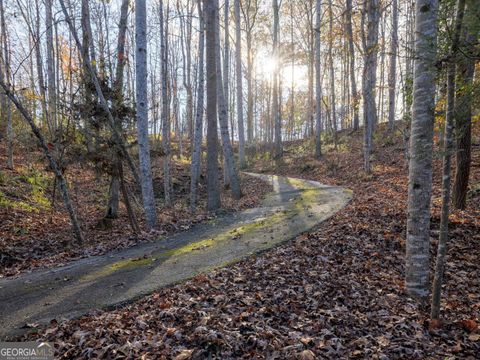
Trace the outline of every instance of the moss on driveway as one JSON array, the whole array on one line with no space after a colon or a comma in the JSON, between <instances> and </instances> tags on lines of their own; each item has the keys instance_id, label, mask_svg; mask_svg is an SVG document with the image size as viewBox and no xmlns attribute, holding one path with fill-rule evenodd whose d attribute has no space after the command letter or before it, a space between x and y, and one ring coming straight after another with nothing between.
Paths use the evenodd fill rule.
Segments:
<instances>
[{"instance_id":1,"label":"moss on driveway","mask_svg":"<svg viewBox=\"0 0 480 360\"><path fill-rule=\"evenodd\" d=\"M352 197L352 191L338 187L326 186L316 182L270 175L250 174L262 178L273 183L274 191L256 208L225 216L212 223L197 226L186 232L149 244L143 244L112 254L79 260L60 268L34 272L15 279L0 279L0 338L7 338L25 331L24 324L39 326L52 320L76 317L98 308L109 308L133 300L150 293L161 287L184 280L202 272L231 263L251 254L271 248L313 228L344 207Z\"/></svg>"}]
</instances>

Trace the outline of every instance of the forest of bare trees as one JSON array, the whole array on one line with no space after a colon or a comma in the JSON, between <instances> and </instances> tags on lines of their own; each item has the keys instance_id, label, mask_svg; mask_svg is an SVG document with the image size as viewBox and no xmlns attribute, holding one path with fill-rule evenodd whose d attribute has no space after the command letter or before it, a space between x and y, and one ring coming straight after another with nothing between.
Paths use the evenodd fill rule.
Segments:
<instances>
[{"instance_id":1,"label":"forest of bare trees","mask_svg":"<svg viewBox=\"0 0 480 360\"><path fill-rule=\"evenodd\" d=\"M365 181L373 181L390 168L384 163L383 148L395 144L395 151L403 160L390 164L405 172L403 241L404 288L420 307L430 304L431 320L439 327L442 286L448 261L449 227L452 212L473 215L469 202L478 187L473 151L477 148L475 126L479 116L480 12L479 0L225 0L0 0L0 140L1 150L0 185L6 186L8 175L25 168L23 155L38 152L44 169L53 182L48 198L50 211L58 211L68 216L72 234L67 247L83 247L95 238L84 218L92 215L79 200L77 184L87 172L93 179L85 191L97 194L95 229L114 229L124 216L133 236L155 236L165 220L184 200L188 205L182 216L191 221L204 211L214 217L226 203L238 203L255 192L255 185L246 184L244 170L256 170L266 161L268 174L302 165L298 178L311 169L294 158L301 150L335 175L345 163L344 152L352 152L353 141L344 139L360 134L360 148L354 148L361 165L346 171ZM13 209L8 200L0 187L0 208ZM15 260L15 256L0 247L1 255ZM433 243L431 227L440 227ZM176 221L170 220L176 230L184 229ZM440 174L435 175L437 163L442 165Z\"/></svg>"}]
</instances>

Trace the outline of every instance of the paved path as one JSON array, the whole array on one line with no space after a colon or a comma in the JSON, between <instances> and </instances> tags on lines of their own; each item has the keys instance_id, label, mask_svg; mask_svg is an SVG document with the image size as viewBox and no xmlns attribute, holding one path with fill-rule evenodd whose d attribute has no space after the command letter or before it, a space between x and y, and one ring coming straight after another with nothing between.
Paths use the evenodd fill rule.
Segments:
<instances>
[{"instance_id":1,"label":"paved path","mask_svg":"<svg viewBox=\"0 0 480 360\"><path fill-rule=\"evenodd\" d=\"M326 186L316 182L268 175L250 174L272 182L275 191L268 195L259 207L218 218L213 222L197 226L186 232L152 243L143 244L115 253L75 261L64 267L38 271L12 279L0 279L0 340L26 331L21 327L28 323L44 324L55 318L59 320L79 316L93 309L112 307L135 299L150 293L162 287L188 278L216 267L220 267L293 238L297 235L314 227L344 207L352 197L352 192L343 188Z\"/></svg>"}]
</instances>

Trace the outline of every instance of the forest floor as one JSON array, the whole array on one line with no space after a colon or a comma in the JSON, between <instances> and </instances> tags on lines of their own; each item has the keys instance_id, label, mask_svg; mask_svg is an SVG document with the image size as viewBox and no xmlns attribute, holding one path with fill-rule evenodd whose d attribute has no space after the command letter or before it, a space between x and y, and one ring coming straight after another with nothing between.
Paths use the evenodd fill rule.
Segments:
<instances>
[{"instance_id":1,"label":"forest floor","mask_svg":"<svg viewBox=\"0 0 480 360\"><path fill-rule=\"evenodd\" d=\"M157 199L158 229L152 232L147 232L143 219L139 193L131 198L142 232L136 236L132 231L125 208L120 197L119 218L112 221L112 226L105 227L101 221L105 215L109 182L107 175L100 176L90 167L74 163L67 168L66 178L69 183L72 198L87 241L81 246L75 246L69 219L57 190L54 204L52 205L53 176L47 169L41 153L35 148L16 150L14 159L15 170L5 168L6 160L4 144L0 148L0 278L13 276L39 268L62 266L71 261L81 258L105 254L113 250L125 249L139 243L154 241L162 236L169 235L190 229L193 225L211 220L216 217L206 211L206 179L203 173L201 177L199 187L199 200L197 212L193 217L189 209L190 171L189 162L174 157L172 167L172 179L174 194L174 207L165 207L163 203L163 165L161 157L153 157L154 191ZM231 192L222 188L221 193L224 214L255 207L273 189L268 183L258 178L242 175L242 189L245 195L239 202L231 197ZM126 180L131 194L134 190L131 181Z\"/></svg>"},{"instance_id":2,"label":"forest floor","mask_svg":"<svg viewBox=\"0 0 480 360\"><path fill-rule=\"evenodd\" d=\"M141 244L124 250L71 262L66 266L45 271L37 271L14 278L0 279L0 317L2 324L0 328L0 339L7 338L43 327L53 319L70 319L100 309L111 308L149 294L161 288L226 265L253 254L269 249L313 228L343 208L352 197L351 191L339 187L325 186L315 182L269 175L254 175L272 183L274 189L258 207L218 217L214 221L194 226L189 230L146 244Z\"/></svg>"},{"instance_id":3,"label":"forest floor","mask_svg":"<svg viewBox=\"0 0 480 360\"><path fill-rule=\"evenodd\" d=\"M309 360L317 358L426 359L464 358L477 359L480 352L480 263L477 258L480 251L480 150L478 139L474 140L470 195L467 211L454 211L451 216L450 237L442 305L443 327L429 331L428 313L421 309L406 295L403 282L405 243L407 183L403 144L400 134L390 135L381 130L375 138L374 174L366 177L362 170L361 133L340 136L338 150L327 148L321 161L312 160L313 143L297 143L287 146L283 165L256 158L254 171L289 175L347 187L354 191L354 199L348 206L314 231L299 236L290 242L275 249L177 285L167 287L130 305L111 311L100 312L67 322L52 322L51 327L29 337L53 341L59 355L65 358L85 357L170 358L180 359L219 358L296 358ZM440 198L441 161L437 150L434 165L433 213L431 230L432 266L438 237Z\"/></svg>"}]
</instances>

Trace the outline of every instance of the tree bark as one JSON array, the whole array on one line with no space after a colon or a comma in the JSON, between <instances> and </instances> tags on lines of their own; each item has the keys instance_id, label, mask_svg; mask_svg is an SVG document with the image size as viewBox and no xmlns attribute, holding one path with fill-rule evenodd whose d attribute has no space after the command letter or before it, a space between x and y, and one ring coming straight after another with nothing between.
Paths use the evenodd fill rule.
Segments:
<instances>
[{"instance_id":1,"label":"tree bark","mask_svg":"<svg viewBox=\"0 0 480 360\"><path fill-rule=\"evenodd\" d=\"M328 56L330 75L330 95L331 111L333 139L334 139L335 149L337 146L337 122L336 105L335 82L335 77L333 57L333 21L333 17L332 0L329 0L329 9L328 7L329 15L329 37Z\"/></svg>"},{"instance_id":2,"label":"tree bark","mask_svg":"<svg viewBox=\"0 0 480 360\"><path fill-rule=\"evenodd\" d=\"M273 102L272 107L274 123L274 134L275 138L274 143L275 143L274 150L274 157L278 159L283 156L282 135L279 102L279 74L280 60L278 52L279 21L279 7L278 0L273 0L273 13L274 17L273 32L273 57L276 61L276 65L273 74Z\"/></svg>"},{"instance_id":3,"label":"tree bark","mask_svg":"<svg viewBox=\"0 0 480 360\"><path fill-rule=\"evenodd\" d=\"M320 64L321 58L321 40L320 36L321 20L321 0L316 0L316 14L315 37L315 68L316 90L316 140L315 155L318 160L322 154L321 145L321 103L322 99L321 82Z\"/></svg>"},{"instance_id":4,"label":"tree bark","mask_svg":"<svg viewBox=\"0 0 480 360\"><path fill-rule=\"evenodd\" d=\"M346 0L346 30L348 38L349 54L349 67L351 89L351 93L353 109L353 130L357 131L359 128L359 95L357 89L355 71L355 51L353 38L352 19L352 0Z\"/></svg>"},{"instance_id":5,"label":"tree bark","mask_svg":"<svg viewBox=\"0 0 480 360\"><path fill-rule=\"evenodd\" d=\"M170 103L170 96L168 86L168 44L167 40L168 32L168 28L164 16L164 9L163 0L160 0L159 5L160 28L161 34L160 38L162 78L162 111L161 115L162 119L162 135L163 155L164 155L163 168L164 198L166 206L171 206L172 202L171 195L171 185L170 162L171 155L170 152L170 140L171 126L169 105Z\"/></svg>"},{"instance_id":6,"label":"tree bark","mask_svg":"<svg viewBox=\"0 0 480 360\"><path fill-rule=\"evenodd\" d=\"M458 59L457 78L459 85L457 92L457 109L455 118L456 132L456 144L457 146L455 179L453 189L453 204L456 209L465 209L466 205L471 162L472 110L472 105L474 97L474 86L473 81L475 69L475 52L478 47L479 31L478 20L480 17L480 10L477 3L473 0L467 0L465 14L465 28L461 38L462 56Z\"/></svg>"},{"instance_id":7,"label":"tree bark","mask_svg":"<svg viewBox=\"0 0 480 360\"><path fill-rule=\"evenodd\" d=\"M372 139L374 126L377 122L377 114L375 97L376 79L377 66L378 40L379 6L379 0L365 0L362 18L368 16L367 25L367 38L363 38L364 48L364 71L363 76L364 122L364 169L367 174L371 174L371 163L370 158L372 147Z\"/></svg>"},{"instance_id":8,"label":"tree bark","mask_svg":"<svg viewBox=\"0 0 480 360\"><path fill-rule=\"evenodd\" d=\"M392 27L391 32L390 55L390 63L388 79L389 97L389 112L388 119L390 131L394 129L395 113L395 106L396 84L396 75L398 39L398 9L397 0L392 0Z\"/></svg>"},{"instance_id":9,"label":"tree bark","mask_svg":"<svg viewBox=\"0 0 480 360\"><path fill-rule=\"evenodd\" d=\"M122 0L121 12L119 26L117 41L117 58L115 78L113 85L113 94L114 98L113 103L113 110L115 114L123 102L123 87L124 69L126 61L125 50L125 45L128 16L128 10L129 0ZM108 200L106 216L108 218L117 218L118 216L119 199L120 183L120 179L123 175L123 167L121 164L120 154L116 154L114 159L113 170L109 190L109 200ZM122 124L118 115L115 117L118 132L122 132Z\"/></svg>"},{"instance_id":10,"label":"tree bark","mask_svg":"<svg viewBox=\"0 0 480 360\"><path fill-rule=\"evenodd\" d=\"M51 0L46 0L45 5L46 36L47 62L47 79L49 119L48 119L51 131L52 138L56 136L54 134L57 128L56 109L56 85L55 76L54 55L53 32L53 19L52 15L53 1Z\"/></svg>"},{"instance_id":11,"label":"tree bark","mask_svg":"<svg viewBox=\"0 0 480 360\"><path fill-rule=\"evenodd\" d=\"M440 231L432 294L431 317L434 321L439 319L440 310L441 290L445 265L445 260L448 237L450 192L451 176L451 158L453 147L453 139L452 139L454 123L455 109L455 78L456 60L458 52L459 41L464 13L465 4L465 0L457 0L457 9L455 23L455 28L452 40L450 54L450 60L447 66L447 103L444 145L443 167L442 178L442 203L440 227Z\"/></svg>"},{"instance_id":12,"label":"tree bark","mask_svg":"<svg viewBox=\"0 0 480 360\"><path fill-rule=\"evenodd\" d=\"M11 79L10 66L10 60L9 43L7 33L3 0L0 0L0 9L1 17L0 15L1 29L1 37L3 41L3 52L0 56L0 60L2 60L3 64L0 63L0 66L3 65L3 69L4 71L1 76L0 80L5 81L10 86ZM13 140L14 134L13 134L12 111L10 103L5 101L2 105L2 114L7 120L6 132L7 144L7 168L13 170L14 166L13 155Z\"/></svg>"},{"instance_id":13,"label":"tree bark","mask_svg":"<svg viewBox=\"0 0 480 360\"><path fill-rule=\"evenodd\" d=\"M246 168L245 149L245 133L244 128L243 105L243 89L242 66L242 56L240 12L240 0L234 0L235 31L236 41L235 39L236 53L235 59L236 69L236 95L238 135L239 141L239 164L241 169Z\"/></svg>"},{"instance_id":14,"label":"tree bark","mask_svg":"<svg viewBox=\"0 0 480 360\"><path fill-rule=\"evenodd\" d=\"M216 50L216 19L218 15L218 8L214 0L204 0L204 10L206 25L206 64L207 86L207 183L207 209L210 211L216 211L221 205L219 188L218 167L218 145L217 122L217 95Z\"/></svg>"},{"instance_id":15,"label":"tree bark","mask_svg":"<svg viewBox=\"0 0 480 360\"><path fill-rule=\"evenodd\" d=\"M416 4L415 45L415 54L412 115L410 150L407 223L406 272L406 289L411 296L423 302L427 299L429 288L430 206L432 183L432 165L434 110L436 45L437 33L437 16L438 0L418 0Z\"/></svg>"},{"instance_id":16,"label":"tree bark","mask_svg":"<svg viewBox=\"0 0 480 360\"><path fill-rule=\"evenodd\" d=\"M147 23L146 0L136 0L135 5L135 27L136 55L135 59L136 71L136 115L139 151L140 173L140 177L144 210L147 225L150 230L156 227L156 217L155 200L153 190L152 173L151 169L148 124L147 62Z\"/></svg>"},{"instance_id":17,"label":"tree bark","mask_svg":"<svg viewBox=\"0 0 480 360\"><path fill-rule=\"evenodd\" d=\"M215 30L216 32L215 36L216 74L217 98L218 106L218 116L222 141L222 145L224 158L224 165L229 178L233 195L235 199L240 199L242 195L237 171L235 165L232 145L231 144L228 126L227 105L223 89L222 81L221 60L220 41L219 37L220 31L218 13L217 9L215 22L216 24ZM215 0L215 6L218 10L218 0Z\"/></svg>"},{"instance_id":18,"label":"tree bark","mask_svg":"<svg viewBox=\"0 0 480 360\"><path fill-rule=\"evenodd\" d=\"M201 149L203 130L204 97L205 84L204 75L205 40L204 21L203 12L201 6L201 0L197 0L199 21L199 40L198 49L199 53L198 55L199 59L198 68L197 101L195 119L194 141L191 166L191 180L190 203L191 212L194 213L196 211L197 193L198 184L200 172Z\"/></svg>"}]
</instances>

